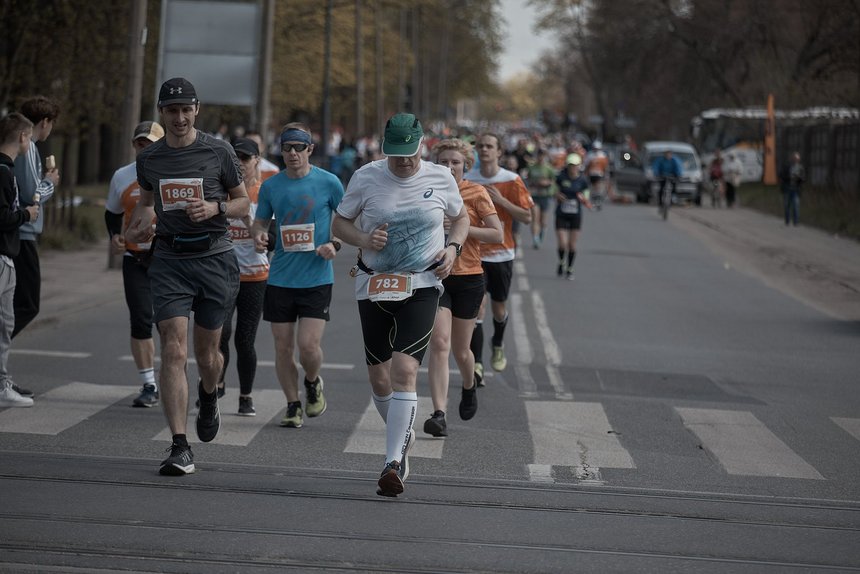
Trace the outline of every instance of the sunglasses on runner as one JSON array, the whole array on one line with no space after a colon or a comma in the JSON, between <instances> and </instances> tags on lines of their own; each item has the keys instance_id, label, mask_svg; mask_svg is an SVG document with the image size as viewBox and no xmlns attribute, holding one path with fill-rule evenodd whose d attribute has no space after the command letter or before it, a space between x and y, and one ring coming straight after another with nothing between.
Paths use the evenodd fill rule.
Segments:
<instances>
[{"instance_id":1,"label":"sunglasses on runner","mask_svg":"<svg viewBox=\"0 0 860 574\"><path fill-rule=\"evenodd\" d=\"M288 153L294 150L297 152L302 152L306 150L309 146L309 145L305 143L295 143L297 144L284 143L281 147L282 151Z\"/></svg>"}]
</instances>

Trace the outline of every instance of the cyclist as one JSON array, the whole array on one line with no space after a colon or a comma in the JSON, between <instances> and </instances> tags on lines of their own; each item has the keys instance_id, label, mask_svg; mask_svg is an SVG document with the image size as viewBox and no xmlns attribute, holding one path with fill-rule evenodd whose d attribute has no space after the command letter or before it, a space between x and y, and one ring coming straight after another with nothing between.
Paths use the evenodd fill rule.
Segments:
<instances>
[{"instance_id":1,"label":"cyclist","mask_svg":"<svg viewBox=\"0 0 860 574\"><path fill-rule=\"evenodd\" d=\"M660 156L652 165L652 170L655 178L659 183L658 207L662 208L664 199L664 191L667 183L671 184L671 190L667 201L671 203L672 196L675 192L676 183L682 172L682 166L679 160L673 156L671 150L666 150L661 158Z\"/></svg>"}]
</instances>

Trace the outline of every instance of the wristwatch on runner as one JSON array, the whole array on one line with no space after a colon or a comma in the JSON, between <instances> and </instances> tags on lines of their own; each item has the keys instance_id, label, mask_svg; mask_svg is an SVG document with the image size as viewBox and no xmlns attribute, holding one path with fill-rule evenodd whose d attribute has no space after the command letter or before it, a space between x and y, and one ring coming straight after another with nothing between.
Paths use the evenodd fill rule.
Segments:
<instances>
[{"instance_id":1,"label":"wristwatch on runner","mask_svg":"<svg viewBox=\"0 0 860 574\"><path fill-rule=\"evenodd\" d=\"M227 211L227 202L221 201L219 201L218 204L219 213L223 215L226 215Z\"/></svg>"},{"instance_id":2,"label":"wristwatch on runner","mask_svg":"<svg viewBox=\"0 0 860 574\"><path fill-rule=\"evenodd\" d=\"M462 249L462 245L458 243L454 242L450 242L446 247L450 246L454 246L455 248L456 257L460 257Z\"/></svg>"},{"instance_id":3,"label":"wristwatch on runner","mask_svg":"<svg viewBox=\"0 0 860 574\"><path fill-rule=\"evenodd\" d=\"M335 239L331 239L330 242L333 246L336 252L340 251L342 245L340 241Z\"/></svg>"}]
</instances>

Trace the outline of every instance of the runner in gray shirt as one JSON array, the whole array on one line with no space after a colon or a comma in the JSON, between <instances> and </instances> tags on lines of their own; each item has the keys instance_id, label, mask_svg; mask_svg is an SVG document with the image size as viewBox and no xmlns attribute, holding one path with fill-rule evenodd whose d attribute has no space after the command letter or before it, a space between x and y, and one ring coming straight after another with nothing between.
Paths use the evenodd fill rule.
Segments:
<instances>
[{"instance_id":1,"label":"runner in gray shirt","mask_svg":"<svg viewBox=\"0 0 860 574\"><path fill-rule=\"evenodd\" d=\"M194 346L199 376L198 385L199 407L196 428L199 439L206 443L214 439L220 427L216 388L223 366L223 358L218 350L222 325L239 287L239 271L228 230L228 218L247 218L250 205L236 155L228 144L195 130L194 123L200 108L194 86L185 78L172 78L161 86L158 104L166 136L139 154L137 160L137 176L141 189L140 201L132 216L127 235L129 240L138 243L152 241L155 247L149 272L155 321L161 337L161 399L173 438L168 458L161 463L159 473L165 475L182 475L194 472L193 456L186 437L188 394L186 375L188 318L194 312ZM153 231L153 220L156 215L157 225Z\"/></svg>"}]
</instances>

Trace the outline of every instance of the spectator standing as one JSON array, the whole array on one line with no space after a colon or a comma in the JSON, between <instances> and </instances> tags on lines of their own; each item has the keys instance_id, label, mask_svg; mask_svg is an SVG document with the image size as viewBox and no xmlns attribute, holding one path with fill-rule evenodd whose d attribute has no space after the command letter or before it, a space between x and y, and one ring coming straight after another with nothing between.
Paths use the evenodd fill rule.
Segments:
<instances>
[{"instance_id":1,"label":"spectator standing","mask_svg":"<svg viewBox=\"0 0 860 574\"><path fill-rule=\"evenodd\" d=\"M14 173L14 161L20 155L26 155L32 145L33 123L23 115L13 112L0 120L0 407L31 407L35 401L29 396L24 396L18 391L8 372L8 361L15 319L13 302L16 282L14 259L20 248L20 227L26 223L37 220L40 208L40 203L24 207L19 203L18 190Z\"/></svg>"},{"instance_id":2,"label":"spectator standing","mask_svg":"<svg viewBox=\"0 0 860 574\"><path fill-rule=\"evenodd\" d=\"M122 266L124 292L130 319L130 347L141 384L140 394L132 401L134 407L152 407L159 404L159 394L154 371L155 346L152 334L153 321L151 292L148 274L151 252L151 242L137 243L126 241L125 234L140 196L140 187L137 181L136 161L116 170L111 180L106 204L105 219L112 249L115 253L123 255ZM133 133L132 144L137 154L164 136L164 130L158 122L145 121L138 124Z\"/></svg>"},{"instance_id":3,"label":"spectator standing","mask_svg":"<svg viewBox=\"0 0 860 574\"><path fill-rule=\"evenodd\" d=\"M741 183L741 179L743 174L743 165L736 154L730 152L725 168L725 192L726 204L728 208L733 207L737 198L737 191Z\"/></svg>"},{"instance_id":4,"label":"spectator standing","mask_svg":"<svg viewBox=\"0 0 860 574\"><path fill-rule=\"evenodd\" d=\"M799 208L802 186L805 180L805 169L801 161L801 156L799 152L795 151L791 155L788 162L785 163L780 172L780 181L783 198L784 209L785 225L787 226L791 223L796 226L798 225L799 213Z\"/></svg>"},{"instance_id":5,"label":"spectator standing","mask_svg":"<svg viewBox=\"0 0 860 574\"><path fill-rule=\"evenodd\" d=\"M223 367L223 358L218 350L222 326L239 288L239 270L228 229L228 218L242 218L248 215L249 203L237 157L228 143L197 130L194 126L200 107L195 88L186 78L172 78L162 84L157 102L166 136L137 155L137 174L141 195L127 233L127 240L135 242L156 241L149 273L153 301L154 319L161 337L160 395L172 437L169 456L160 464L159 474L176 476L195 472L193 455L186 437L188 390L186 375L190 314L194 313L193 342L199 376L197 389L200 405L195 426L201 442L212 442L221 426L216 389ZM158 218L155 231L151 221L156 214Z\"/></svg>"},{"instance_id":6,"label":"spectator standing","mask_svg":"<svg viewBox=\"0 0 860 574\"><path fill-rule=\"evenodd\" d=\"M54 101L42 96L37 96L24 102L19 112L33 123L32 143L27 152L18 156L15 160L15 175L18 186L20 203L24 206L38 204L42 206L51 198L60 180L59 173L55 166L49 166L45 171L35 142L46 141L51 133L59 113L59 107ZM40 261L37 246L37 238L43 232L44 218L38 218L21 226L20 233L21 245L19 254L14 258L17 279L14 299L15 317L15 325L12 336L14 338L38 315L40 307L41 281Z\"/></svg>"}]
</instances>

